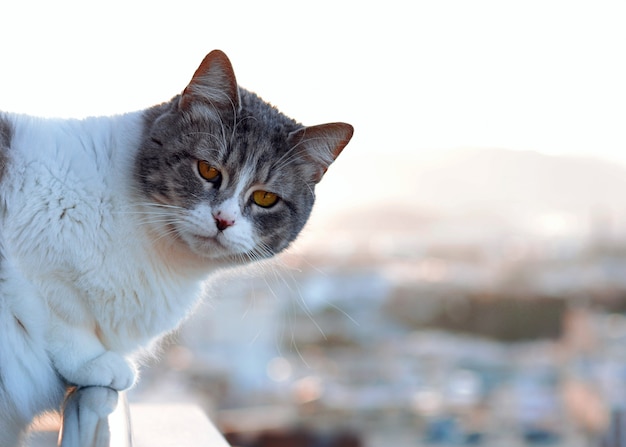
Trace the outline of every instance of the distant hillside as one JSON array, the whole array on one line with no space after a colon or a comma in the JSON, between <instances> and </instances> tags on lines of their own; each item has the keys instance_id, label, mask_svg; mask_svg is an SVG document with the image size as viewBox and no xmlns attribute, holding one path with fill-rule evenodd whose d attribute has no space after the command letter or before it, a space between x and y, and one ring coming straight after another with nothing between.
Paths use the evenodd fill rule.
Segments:
<instances>
[{"instance_id":1,"label":"distant hillside","mask_svg":"<svg viewBox=\"0 0 626 447\"><path fill-rule=\"evenodd\" d=\"M473 206L486 204L508 208L512 206L538 210L560 210L572 212L590 211L599 208L626 208L626 168L606 162L592 159L547 156L534 152L524 152L497 150L474 150L457 153L448 159L435 163L431 166L417 167L412 183L405 184L416 191L416 200L427 202L430 195L438 198L437 202L444 206Z\"/></svg>"},{"instance_id":2,"label":"distant hillside","mask_svg":"<svg viewBox=\"0 0 626 447\"><path fill-rule=\"evenodd\" d=\"M379 161L370 155L358 157L357 153L333 166L319 188L319 207L328 212L344 212L357 208L372 208L383 209L400 206L413 211L440 213L459 213L494 210L502 213L507 211L589 213L626 213L626 167L601 160L573 157L548 156L536 152L483 149L453 151L429 159L382 155Z\"/></svg>"}]
</instances>

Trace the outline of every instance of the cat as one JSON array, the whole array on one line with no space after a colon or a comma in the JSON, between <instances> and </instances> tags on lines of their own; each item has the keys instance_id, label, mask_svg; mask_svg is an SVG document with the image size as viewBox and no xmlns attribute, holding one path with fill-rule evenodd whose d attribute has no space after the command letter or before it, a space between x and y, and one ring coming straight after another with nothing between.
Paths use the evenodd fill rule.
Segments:
<instances>
[{"instance_id":1,"label":"cat","mask_svg":"<svg viewBox=\"0 0 626 447\"><path fill-rule=\"evenodd\" d=\"M315 186L350 140L354 129L347 123L332 123L307 127L287 117L253 93L238 86L230 60L218 49L207 54L183 92L169 101L138 112L109 117L64 120L0 113L0 447L19 445L33 416L61 405L67 386L102 386L121 391L132 386L137 378L136 355L150 350L163 335L174 330L191 311L199 298L202 284L211 272L268 258L286 249L304 227L313 206Z\"/></svg>"}]
</instances>

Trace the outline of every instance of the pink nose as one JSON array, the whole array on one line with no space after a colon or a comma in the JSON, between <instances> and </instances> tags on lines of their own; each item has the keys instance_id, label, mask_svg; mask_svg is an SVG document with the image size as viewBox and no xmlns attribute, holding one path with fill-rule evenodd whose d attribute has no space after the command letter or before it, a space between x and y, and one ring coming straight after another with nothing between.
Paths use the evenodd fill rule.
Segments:
<instances>
[{"instance_id":1,"label":"pink nose","mask_svg":"<svg viewBox=\"0 0 626 447\"><path fill-rule=\"evenodd\" d=\"M214 215L215 222L217 227L219 231L223 231L227 228L233 225L234 225L235 221L234 220L225 218L221 216L221 212L218 212L217 215Z\"/></svg>"}]
</instances>

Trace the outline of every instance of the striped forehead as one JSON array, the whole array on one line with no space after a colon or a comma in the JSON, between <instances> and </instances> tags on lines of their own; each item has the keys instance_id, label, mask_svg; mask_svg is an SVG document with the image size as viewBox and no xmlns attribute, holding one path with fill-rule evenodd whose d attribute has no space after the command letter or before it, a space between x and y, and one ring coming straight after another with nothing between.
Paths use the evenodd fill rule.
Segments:
<instances>
[{"instance_id":1,"label":"striped forehead","mask_svg":"<svg viewBox=\"0 0 626 447\"><path fill-rule=\"evenodd\" d=\"M234 187L234 194L241 197L245 193L247 189L255 183L258 183L258 180L256 170L252 165L247 164L240 167L238 171L232 174L232 182L231 187Z\"/></svg>"},{"instance_id":2,"label":"striped forehead","mask_svg":"<svg viewBox=\"0 0 626 447\"><path fill-rule=\"evenodd\" d=\"M269 138L255 138L253 139L249 138L240 138L222 152L222 160L225 168L238 177L244 176L248 179L255 176L258 177L257 181L266 182L271 167L279 157L278 153L278 149ZM244 180L243 177L239 182Z\"/></svg>"}]
</instances>

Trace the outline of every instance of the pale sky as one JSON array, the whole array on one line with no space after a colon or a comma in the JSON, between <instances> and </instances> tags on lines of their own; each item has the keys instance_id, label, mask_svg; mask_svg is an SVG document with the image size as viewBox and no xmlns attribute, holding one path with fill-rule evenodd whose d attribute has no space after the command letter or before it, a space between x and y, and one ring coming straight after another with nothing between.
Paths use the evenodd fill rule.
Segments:
<instances>
[{"instance_id":1,"label":"pale sky","mask_svg":"<svg viewBox=\"0 0 626 447\"><path fill-rule=\"evenodd\" d=\"M306 125L338 120L352 123L356 129L351 158L360 152L418 154L434 149L481 147L535 150L550 154L594 155L626 163L626 2L558 0L492 1L453 0L413 1L388 0L379 2L329 0L312 2L242 1L108 2L12 1L0 7L0 110L46 115L79 117L136 110L168 99L182 90L205 54L218 47L230 56L240 84L255 91Z\"/></svg>"}]
</instances>

